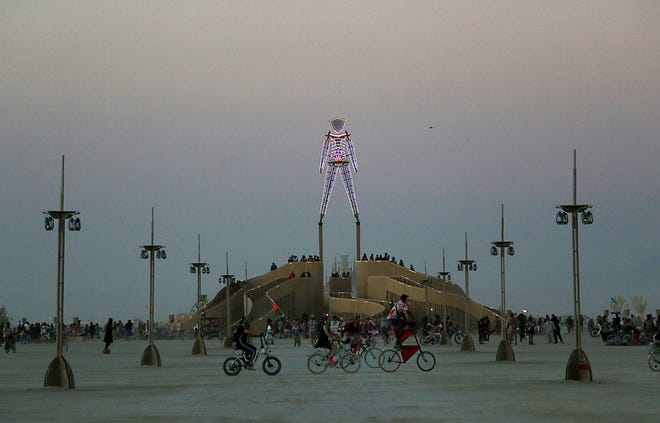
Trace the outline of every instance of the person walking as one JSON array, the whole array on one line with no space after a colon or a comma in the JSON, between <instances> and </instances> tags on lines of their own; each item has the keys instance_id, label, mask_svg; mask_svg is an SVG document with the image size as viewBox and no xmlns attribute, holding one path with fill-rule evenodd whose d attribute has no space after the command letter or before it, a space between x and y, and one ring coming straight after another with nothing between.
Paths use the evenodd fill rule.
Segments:
<instances>
[{"instance_id":1,"label":"person walking","mask_svg":"<svg viewBox=\"0 0 660 423\"><path fill-rule=\"evenodd\" d=\"M109 348L110 346L113 342L113 319L109 318L105 326L105 334L103 340L104 344L105 342L105 347L103 351L104 354L110 354L110 350Z\"/></svg>"},{"instance_id":2,"label":"person walking","mask_svg":"<svg viewBox=\"0 0 660 423\"><path fill-rule=\"evenodd\" d=\"M312 346L314 346L316 342L318 326L318 324L316 320L314 315L312 314L308 323L309 334L309 338L311 342Z\"/></svg>"},{"instance_id":3,"label":"person walking","mask_svg":"<svg viewBox=\"0 0 660 423\"><path fill-rule=\"evenodd\" d=\"M554 343L557 344L559 340L563 344L563 340L561 336L561 328L560 324L559 319L555 314L552 314L551 319L550 319L553 325L553 329Z\"/></svg>"},{"instance_id":4,"label":"person walking","mask_svg":"<svg viewBox=\"0 0 660 423\"><path fill-rule=\"evenodd\" d=\"M535 345L534 342L534 337L536 330L536 324L533 318L528 319L527 329L527 333L528 341L529 345Z\"/></svg>"},{"instance_id":5,"label":"person walking","mask_svg":"<svg viewBox=\"0 0 660 423\"><path fill-rule=\"evenodd\" d=\"M554 324L553 323L548 315L546 315L544 322L544 329L546 337L547 343L552 343L553 341Z\"/></svg>"}]
</instances>

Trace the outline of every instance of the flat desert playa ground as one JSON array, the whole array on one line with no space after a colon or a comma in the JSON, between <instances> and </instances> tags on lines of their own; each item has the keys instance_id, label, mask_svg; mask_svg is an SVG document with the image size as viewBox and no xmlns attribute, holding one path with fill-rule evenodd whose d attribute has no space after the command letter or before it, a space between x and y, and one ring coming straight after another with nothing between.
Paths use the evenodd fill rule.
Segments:
<instances>
[{"instance_id":1,"label":"flat desert playa ground","mask_svg":"<svg viewBox=\"0 0 660 423\"><path fill-rule=\"evenodd\" d=\"M305 339L302 347L294 347L291 339L276 340L270 351L283 362L280 374L268 377L257 364L257 371L243 371L235 377L226 376L221 369L222 361L235 352L223 347L218 339L206 340L208 356L192 356L193 340L155 340L162 359L162 367L140 366L140 360L148 341L115 341L110 355L102 354L103 344L99 341L70 342L64 355L73 370L76 389L43 388L44 374L57 349L54 344L18 344L16 354L0 353L0 421L79 422L132 421L255 421L263 422L358 421L373 422L392 421L585 422L657 422L659 418L658 395L660 388L660 372L652 372L647 365L648 346L606 346L598 339L583 336L583 347L592 366L593 382L564 381L565 367L574 345L574 335L564 335L564 344L548 344L544 337L537 336L536 345L514 344L516 362L495 362L495 356L500 337L493 337L485 345L475 344L477 352L460 352L458 346L431 345L423 347L435 355L437 362L432 372L422 372L416 367L415 356L392 374L363 365L357 373L349 374L338 368L328 368L324 374L314 375L307 368L307 357L313 350Z\"/></svg>"}]
</instances>

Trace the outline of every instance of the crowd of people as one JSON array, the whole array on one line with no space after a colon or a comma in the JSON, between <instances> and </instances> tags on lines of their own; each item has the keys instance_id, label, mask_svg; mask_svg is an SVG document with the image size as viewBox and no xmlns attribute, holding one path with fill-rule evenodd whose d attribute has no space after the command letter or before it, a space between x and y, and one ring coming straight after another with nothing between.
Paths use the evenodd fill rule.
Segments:
<instances>
[{"instance_id":1,"label":"crowd of people","mask_svg":"<svg viewBox=\"0 0 660 423\"><path fill-rule=\"evenodd\" d=\"M273 320L268 319L266 331L271 340L293 339L294 346L300 347L304 339L317 347L328 346L332 351L334 347L331 340L337 338L351 344L351 349L356 350L362 345L363 340L381 336L383 344L388 344L394 340L395 348L400 344L404 328L416 328L416 322L407 306L408 296L402 293L399 301L391 305L389 312L381 318L355 316L347 322L341 317L324 313L318 321L315 315L303 313L299 319L290 320L282 313ZM592 335L597 332L604 342L617 345L644 344L660 338L660 315L647 314L645 320L638 316L622 316L616 312L610 322L608 313L589 321L587 329ZM563 343L562 330L569 334L576 330L584 330L584 319L576 325L572 316L562 318L554 314L536 317L523 313L509 311L506 320L506 341L514 345L527 341L530 346L535 344L535 335L544 335L548 343ZM102 328L98 323L76 321L63 327L64 336L79 336L88 339L102 339L106 344L105 350L109 351L109 345L116 339L134 340L148 335L148 322L128 320L124 322L110 318ZM8 321L0 325L0 341L24 344L30 343L55 342L56 329L53 323L31 323L25 319L13 325ZM434 319L424 317L418 329L422 336L441 334L443 326L447 326L447 333L451 336L455 328L448 315L444 320L436 314ZM502 331L499 317L492 321L487 315L478 320L478 335L480 344L489 341L490 335ZM171 321L167 332L170 339L186 337L181 321ZM248 333L250 327L242 321L242 329ZM208 333L211 328L204 328L204 334Z\"/></svg>"},{"instance_id":2,"label":"crowd of people","mask_svg":"<svg viewBox=\"0 0 660 423\"><path fill-rule=\"evenodd\" d=\"M655 340L660 334L660 313L654 318L652 314L647 314L645 319L640 315L621 316L621 313L614 313L611 322L608 314L597 316L596 321L589 321L589 332L600 336L603 342L613 345L625 345L646 344Z\"/></svg>"},{"instance_id":3,"label":"crowd of people","mask_svg":"<svg viewBox=\"0 0 660 423\"><path fill-rule=\"evenodd\" d=\"M390 254L386 252L383 254L378 254L374 255L372 252L368 257L366 253L364 253L361 258L361 261L386 261L391 262L396 264L397 262L396 257L388 255ZM403 260L399 259L398 263L400 266L405 267ZM415 270L412 264L410 266L410 270L413 271Z\"/></svg>"},{"instance_id":4,"label":"crowd of people","mask_svg":"<svg viewBox=\"0 0 660 423\"><path fill-rule=\"evenodd\" d=\"M31 323L26 318L12 325L9 321L0 326L0 340L4 340L5 336L10 335L16 343L20 344L41 343L51 343L56 341L56 335L57 331L54 323L42 322ZM100 339L104 332L98 323L90 322L84 323L77 320L70 324L63 326L63 334L67 337L82 337L86 339ZM136 329L134 320L128 320L124 323L120 320L112 324L112 331L114 337L122 339L137 339L137 333L143 333L146 329L146 324L141 322Z\"/></svg>"}]
</instances>

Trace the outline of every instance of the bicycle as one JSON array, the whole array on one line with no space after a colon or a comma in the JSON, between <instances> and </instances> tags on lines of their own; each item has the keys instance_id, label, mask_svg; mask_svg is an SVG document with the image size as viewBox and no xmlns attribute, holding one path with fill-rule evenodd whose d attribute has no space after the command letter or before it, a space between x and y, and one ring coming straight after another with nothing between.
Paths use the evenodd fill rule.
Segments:
<instances>
[{"instance_id":1,"label":"bicycle","mask_svg":"<svg viewBox=\"0 0 660 423\"><path fill-rule=\"evenodd\" d=\"M372 339L365 339L362 343L362 345L358 353L359 357L363 359L366 365L372 368L379 368L379 360L382 350L374 346L375 344Z\"/></svg>"},{"instance_id":2,"label":"bicycle","mask_svg":"<svg viewBox=\"0 0 660 423\"><path fill-rule=\"evenodd\" d=\"M648 363L650 369L655 372L660 371L660 342L656 341L649 344L649 348Z\"/></svg>"},{"instance_id":3,"label":"bicycle","mask_svg":"<svg viewBox=\"0 0 660 423\"><path fill-rule=\"evenodd\" d=\"M460 329L456 329L453 334L453 339L456 344L461 345L463 342L465 336L462 330Z\"/></svg>"},{"instance_id":4,"label":"bicycle","mask_svg":"<svg viewBox=\"0 0 660 423\"><path fill-rule=\"evenodd\" d=\"M330 365L328 361L329 357L328 351L316 351L309 356L307 362L308 369L315 374L321 374L330 366L334 367L338 365L347 373L353 373L359 370L361 366L361 361L359 356L343 346L342 344L335 340L332 341L338 344L338 345L335 357L337 364Z\"/></svg>"},{"instance_id":5,"label":"bicycle","mask_svg":"<svg viewBox=\"0 0 660 423\"><path fill-rule=\"evenodd\" d=\"M421 345L414 330L407 330L402 333L401 342L403 342L411 336L412 334L415 340L415 345L400 345L400 350L392 349L387 349L382 352L379 358L379 367L386 372L393 372L397 370L402 363L406 363L416 352L419 352L416 361L419 369L426 372L430 371L435 367L436 361L435 356L430 352L422 350Z\"/></svg>"},{"instance_id":6,"label":"bicycle","mask_svg":"<svg viewBox=\"0 0 660 423\"><path fill-rule=\"evenodd\" d=\"M270 354L268 347L264 342L264 337L260 335L260 347L255 354L253 363L257 361L257 360L262 353L264 357L262 364L262 368L265 373L272 376L278 374L281 369L281 361L276 357ZM223 364L223 369L224 373L230 376L238 375L242 369L248 367L248 361L244 351L241 349L239 355L227 358Z\"/></svg>"},{"instance_id":7,"label":"bicycle","mask_svg":"<svg viewBox=\"0 0 660 423\"><path fill-rule=\"evenodd\" d=\"M274 338L272 333L270 332L269 331L266 335L265 339L265 343L273 345L274 343Z\"/></svg>"},{"instance_id":8,"label":"bicycle","mask_svg":"<svg viewBox=\"0 0 660 423\"><path fill-rule=\"evenodd\" d=\"M439 343L441 339L442 335L442 333L440 332L436 332L432 333L430 331L427 335L423 336L420 340L421 344L426 345L430 343L431 344Z\"/></svg>"}]
</instances>

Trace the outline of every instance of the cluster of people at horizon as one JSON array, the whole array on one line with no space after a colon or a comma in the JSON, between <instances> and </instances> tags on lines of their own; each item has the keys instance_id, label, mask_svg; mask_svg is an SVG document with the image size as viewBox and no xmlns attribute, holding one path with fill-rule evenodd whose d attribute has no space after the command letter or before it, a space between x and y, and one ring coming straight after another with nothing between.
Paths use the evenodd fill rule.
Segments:
<instances>
[{"instance_id":1,"label":"cluster of people at horizon","mask_svg":"<svg viewBox=\"0 0 660 423\"><path fill-rule=\"evenodd\" d=\"M389 253L385 252L384 254L377 254L375 257L372 252L368 257L365 252L362 256L361 261L386 261L391 262L397 264L396 257L392 256L390 257ZM400 266L405 267L403 260L399 259L398 263ZM411 271L415 271L414 267L411 263L410 268Z\"/></svg>"}]
</instances>

